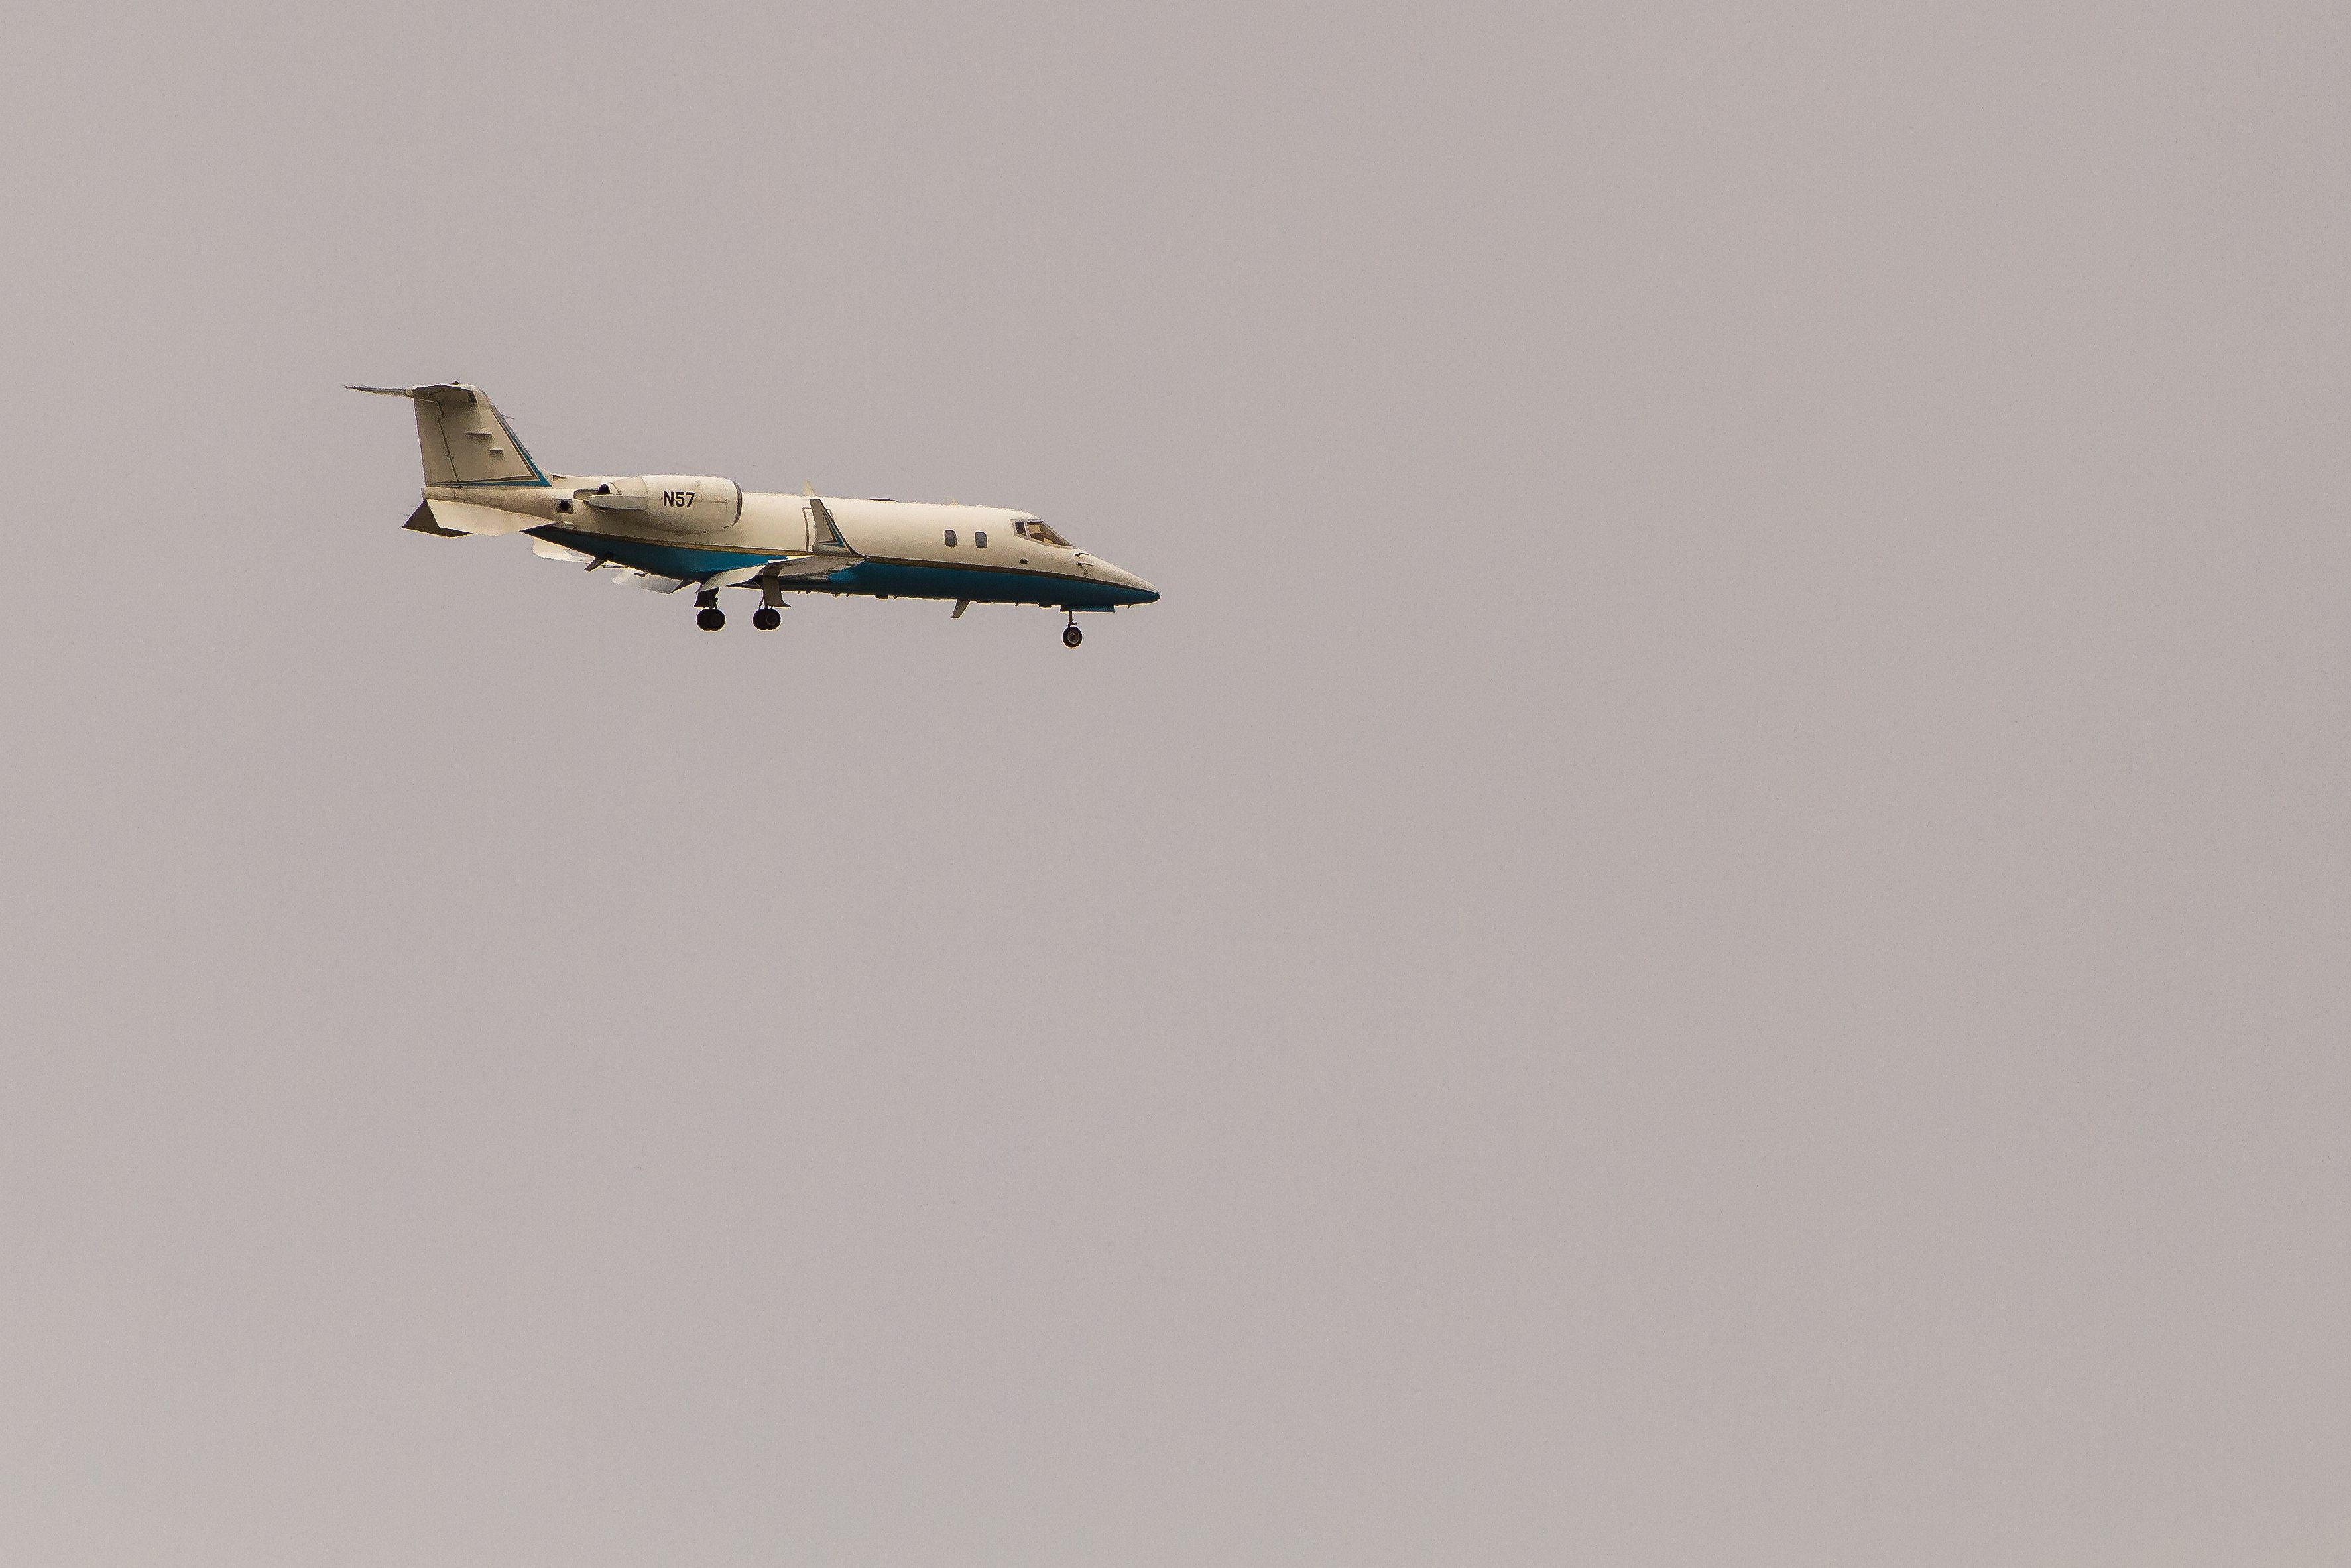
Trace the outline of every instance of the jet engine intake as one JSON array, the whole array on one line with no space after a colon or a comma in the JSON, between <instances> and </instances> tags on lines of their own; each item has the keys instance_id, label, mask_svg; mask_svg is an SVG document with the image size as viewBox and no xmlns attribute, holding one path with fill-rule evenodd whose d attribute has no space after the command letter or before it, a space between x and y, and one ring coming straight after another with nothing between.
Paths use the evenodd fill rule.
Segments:
<instances>
[{"instance_id":1,"label":"jet engine intake","mask_svg":"<svg viewBox=\"0 0 2351 1568\"><path fill-rule=\"evenodd\" d=\"M732 526L741 515L741 492L735 481L711 476L645 476L613 479L576 494L592 509L624 515L631 520L664 532L691 535L712 533Z\"/></svg>"}]
</instances>

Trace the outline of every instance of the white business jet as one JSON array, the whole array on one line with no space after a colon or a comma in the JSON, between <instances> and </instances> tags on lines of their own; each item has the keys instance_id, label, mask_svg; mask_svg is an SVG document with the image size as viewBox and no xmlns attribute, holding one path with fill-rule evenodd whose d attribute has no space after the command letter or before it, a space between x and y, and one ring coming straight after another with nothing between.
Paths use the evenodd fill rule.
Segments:
<instances>
[{"instance_id":1,"label":"white business jet","mask_svg":"<svg viewBox=\"0 0 2351 1568\"><path fill-rule=\"evenodd\" d=\"M762 597L752 623L762 631L778 627L787 591L952 600L958 618L972 602L1032 604L1061 609L1070 616L1061 638L1072 649L1083 640L1074 614L1155 601L1159 593L1144 580L1075 548L1041 519L1007 508L744 492L734 481L704 476L582 476L543 473L481 388L462 382L395 388L356 387L351 390L410 399L413 403L424 471L423 500L404 527L440 537L526 533L540 556L614 570L622 580L666 593L694 586L700 627L717 632L726 621L716 601L722 588L756 590Z\"/></svg>"}]
</instances>

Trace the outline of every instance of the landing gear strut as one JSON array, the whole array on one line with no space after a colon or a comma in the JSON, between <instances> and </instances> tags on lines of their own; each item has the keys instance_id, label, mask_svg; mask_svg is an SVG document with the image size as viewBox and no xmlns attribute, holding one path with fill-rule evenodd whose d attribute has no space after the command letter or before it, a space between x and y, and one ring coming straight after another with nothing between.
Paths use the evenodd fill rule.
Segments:
<instances>
[{"instance_id":1,"label":"landing gear strut","mask_svg":"<svg viewBox=\"0 0 2351 1568\"><path fill-rule=\"evenodd\" d=\"M725 613L716 606L717 593L716 589L703 589L696 593L696 604L700 608L696 619L699 628L708 632L715 632L722 629L726 623Z\"/></svg>"},{"instance_id":2,"label":"landing gear strut","mask_svg":"<svg viewBox=\"0 0 2351 1568\"><path fill-rule=\"evenodd\" d=\"M781 612L784 602L779 581L772 576L765 576L756 581L761 591L761 606L753 615L753 624L758 631L773 631L781 624Z\"/></svg>"}]
</instances>

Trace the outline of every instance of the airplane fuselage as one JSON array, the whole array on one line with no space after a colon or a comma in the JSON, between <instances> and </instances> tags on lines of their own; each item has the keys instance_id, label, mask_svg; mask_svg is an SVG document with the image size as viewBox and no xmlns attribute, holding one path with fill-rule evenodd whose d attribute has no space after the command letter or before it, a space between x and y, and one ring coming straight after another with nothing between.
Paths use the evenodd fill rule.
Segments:
<instances>
[{"instance_id":1,"label":"airplane fuselage","mask_svg":"<svg viewBox=\"0 0 2351 1568\"><path fill-rule=\"evenodd\" d=\"M570 476L542 470L480 388L465 382L353 389L408 400L413 406L425 484L423 500L405 527L447 538L528 533L538 554L615 570L621 578L667 593L693 587L699 625L713 632L726 624L716 601L722 589L755 590L762 600L753 625L774 631L786 594L797 592L955 601L958 617L970 602L1037 604L1072 612L1061 640L1073 648L1082 641L1073 612L1153 602L1160 596L1149 582L1074 546L1036 516L1009 508L747 492L733 481L707 475Z\"/></svg>"},{"instance_id":2,"label":"airplane fuselage","mask_svg":"<svg viewBox=\"0 0 2351 1568\"><path fill-rule=\"evenodd\" d=\"M581 555L665 578L700 581L764 566L781 555L794 559L778 577L791 591L1102 609L1153 601L1159 596L1149 583L1089 553L1028 530L1039 519L1011 508L741 491L734 520L712 531L685 534L661 526L664 491L655 487L642 513L596 507L576 493L612 482L603 477L552 475L546 487L430 486L426 497L491 506L531 518L522 531ZM820 517L813 500L829 515L845 552L830 552ZM789 569L802 557L822 574Z\"/></svg>"}]
</instances>

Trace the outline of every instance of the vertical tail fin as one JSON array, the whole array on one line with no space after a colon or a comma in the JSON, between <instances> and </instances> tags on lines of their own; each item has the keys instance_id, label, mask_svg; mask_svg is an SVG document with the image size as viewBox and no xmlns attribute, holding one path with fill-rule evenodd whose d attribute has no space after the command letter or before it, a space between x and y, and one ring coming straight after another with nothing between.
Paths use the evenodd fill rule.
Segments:
<instances>
[{"instance_id":1,"label":"vertical tail fin","mask_svg":"<svg viewBox=\"0 0 2351 1568\"><path fill-rule=\"evenodd\" d=\"M465 383L440 383L403 388L353 387L349 390L408 398L413 402L426 486L546 486L548 479L481 388Z\"/></svg>"}]
</instances>

